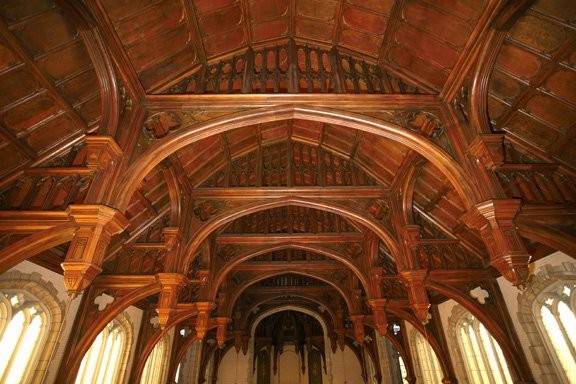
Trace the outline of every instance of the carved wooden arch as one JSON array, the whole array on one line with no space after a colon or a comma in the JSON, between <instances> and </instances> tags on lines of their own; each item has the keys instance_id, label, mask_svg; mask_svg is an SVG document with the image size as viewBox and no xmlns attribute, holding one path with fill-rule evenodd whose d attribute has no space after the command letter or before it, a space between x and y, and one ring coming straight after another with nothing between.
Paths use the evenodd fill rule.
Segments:
<instances>
[{"instance_id":1,"label":"carved wooden arch","mask_svg":"<svg viewBox=\"0 0 576 384\"><path fill-rule=\"evenodd\" d=\"M314 304L320 305L324 307L328 313L329 317L333 325L334 323L335 315L326 304L317 298L311 295L307 295L303 293L298 293L296 294L290 293L290 297L297 297ZM249 317L253 312L253 310L259 306L271 301L275 300L283 296L283 294L277 294L277 295L270 297L264 299L257 302L250 307L248 311L246 311L247 315L243 318L242 323L242 329L245 329L248 324ZM319 316L323 316L320 313Z\"/></svg>"},{"instance_id":2,"label":"carved wooden arch","mask_svg":"<svg viewBox=\"0 0 576 384\"><path fill-rule=\"evenodd\" d=\"M13 243L0 251L0 274L15 266L25 260L39 253L50 249L57 246L71 241L75 236L77 225L71 222L63 224L35 233Z\"/></svg>"},{"instance_id":3,"label":"carved wooden arch","mask_svg":"<svg viewBox=\"0 0 576 384\"><path fill-rule=\"evenodd\" d=\"M290 249L304 250L325 256L330 258L336 260L351 270L357 276L370 298L372 294L368 280L358 265L355 265L352 261L336 251L331 249L313 245L287 243L285 244L274 245L264 248L259 248L255 251L251 250L238 256L233 260L227 263L220 269L215 277L210 293L210 300L214 301L216 297L218 290L228 274L235 266L241 263L257 256L281 250Z\"/></svg>"},{"instance_id":4,"label":"carved wooden arch","mask_svg":"<svg viewBox=\"0 0 576 384\"><path fill-rule=\"evenodd\" d=\"M173 168L167 167L163 169L163 175L167 185L170 204L170 224L173 226L178 226L181 222L183 201L182 200L182 194L181 187L176 174Z\"/></svg>"},{"instance_id":5,"label":"carved wooden arch","mask_svg":"<svg viewBox=\"0 0 576 384\"><path fill-rule=\"evenodd\" d=\"M479 197L473 186L468 180L466 173L456 160L428 138L400 126L371 117L345 111L317 107L288 105L279 107L265 108L242 112L213 119L202 123L184 127L174 133L156 141L149 149L137 159L124 174L123 178L116 184L112 197L111 204L121 211L126 209L133 194L146 175L163 160L183 147L205 138L241 127L291 119L301 119L343 126L377 135L404 145L416 151L436 166L452 184L462 199L466 207L471 208Z\"/></svg>"},{"instance_id":6,"label":"carved wooden arch","mask_svg":"<svg viewBox=\"0 0 576 384\"><path fill-rule=\"evenodd\" d=\"M334 288L342 297L345 301L350 312L352 312L352 308L354 308L350 299L346 294L341 287L339 287L333 282L327 279L326 278L310 272L304 272L296 270L285 270L280 272L275 271L267 274L263 274L252 280L246 282L238 288L236 290L228 303L225 314L230 315L238 299L245 290L251 286L263 280L277 276L288 274L294 274L309 277L323 282Z\"/></svg>"},{"instance_id":7,"label":"carved wooden arch","mask_svg":"<svg viewBox=\"0 0 576 384\"><path fill-rule=\"evenodd\" d=\"M91 13L83 2L72 0L56 0L67 15L69 20L76 28L83 41L92 63L99 83L101 104L101 116L99 126L100 133L107 135L114 136L118 127L120 116L120 100L118 83L116 77L112 60L107 50L106 46L94 19Z\"/></svg>"},{"instance_id":8,"label":"carved wooden arch","mask_svg":"<svg viewBox=\"0 0 576 384\"><path fill-rule=\"evenodd\" d=\"M576 259L576 237L568 235L567 233L557 230L552 227L530 222L525 223L521 220L517 225L518 233L523 237L543 244L555 250L559 250Z\"/></svg>"},{"instance_id":9,"label":"carved wooden arch","mask_svg":"<svg viewBox=\"0 0 576 384\"><path fill-rule=\"evenodd\" d=\"M161 288L159 283L153 283L134 290L124 296L117 299L104 310L98 320L92 323L75 345L73 351L69 354L70 358L67 362L62 362L62 366L60 370L58 382L70 384L75 382L76 376L82 360L85 354L90 347L97 336L107 324L115 318L131 305L160 292Z\"/></svg>"},{"instance_id":10,"label":"carved wooden arch","mask_svg":"<svg viewBox=\"0 0 576 384\"><path fill-rule=\"evenodd\" d=\"M198 248L202 243L210 234L226 224L241 217L254 213L274 208L291 205L316 209L329 212L343 216L356 222L376 233L381 240L385 243L392 255L398 255L396 240L390 233L375 220L371 219L366 215L351 208L322 200L310 199L299 197L285 197L266 201L259 201L235 208L216 216L202 226L192 237L192 242L188 245L183 257L183 268L184 270L189 266L196 254Z\"/></svg>"},{"instance_id":11,"label":"carved wooden arch","mask_svg":"<svg viewBox=\"0 0 576 384\"><path fill-rule=\"evenodd\" d=\"M150 354L156 345L170 330L189 318L196 316L198 313L196 309L192 309L183 311L175 315L164 328L159 330L152 335L149 340L147 340L146 344L138 357L138 360L133 363L134 367L132 372L131 383L140 383L141 377L147 360ZM186 342L193 342L199 339L195 335ZM213 324L209 328L210 329L214 328Z\"/></svg>"},{"instance_id":12,"label":"carved wooden arch","mask_svg":"<svg viewBox=\"0 0 576 384\"><path fill-rule=\"evenodd\" d=\"M417 319L412 315L406 311L393 309L389 309L390 312L397 316L401 319L408 322L425 338L432 348L438 359L441 365L443 375L445 379L450 378L454 376L454 372L452 372L450 363L449 363L444 359L450 359L451 356L445 355L437 339L427 331L424 325ZM409 353L406 350L405 353Z\"/></svg>"},{"instance_id":13,"label":"carved wooden arch","mask_svg":"<svg viewBox=\"0 0 576 384\"><path fill-rule=\"evenodd\" d=\"M457 302L476 317L486 328L492 336L496 339L502 350L514 377L517 380L522 381L524 377L523 365L517 357L517 353L522 353L522 351L517 351L510 343L505 332L501 327L498 322L493 319L481 308L479 303L476 303L473 299L454 288L439 282L428 280L426 286Z\"/></svg>"}]
</instances>

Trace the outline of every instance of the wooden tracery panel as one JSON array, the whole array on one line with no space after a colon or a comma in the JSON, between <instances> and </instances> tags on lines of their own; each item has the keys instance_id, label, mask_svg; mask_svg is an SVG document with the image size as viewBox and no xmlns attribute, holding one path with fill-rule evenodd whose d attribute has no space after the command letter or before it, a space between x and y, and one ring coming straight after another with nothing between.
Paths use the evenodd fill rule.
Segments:
<instances>
[{"instance_id":1,"label":"wooden tracery panel","mask_svg":"<svg viewBox=\"0 0 576 384\"><path fill-rule=\"evenodd\" d=\"M417 94L423 92L381 69L377 64L338 51L335 47L330 50L296 43L292 39L288 43L256 49L249 48L243 53L202 66L194 73L168 89L165 93L172 94L195 94L266 93L406 93Z\"/></svg>"}]
</instances>

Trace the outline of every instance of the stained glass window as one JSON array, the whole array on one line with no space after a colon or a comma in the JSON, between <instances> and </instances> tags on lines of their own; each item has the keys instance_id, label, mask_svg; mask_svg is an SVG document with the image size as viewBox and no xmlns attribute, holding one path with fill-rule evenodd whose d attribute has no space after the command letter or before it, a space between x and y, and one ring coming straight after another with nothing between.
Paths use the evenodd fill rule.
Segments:
<instances>
[{"instance_id":1,"label":"stained glass window","mask_svg":"<svg viewBox=\"0 0 576 384\"><path fill-rule=\"evenodd\" d=\"M140 383L143 384L160 384L164 382L163 379L167 370L168 361L168 347L169 341L167 335L157 343L150 354L145 365Z\"/></svg>"},{"instance_id":2,"label":"stained glass window","mask_svg":"<svg viewBox=\"0 0 576 384\"><path fill-rule=\"evenodd\" d=\"M413 354L417 363L422 383L431 384L441 384L442 382L443 374L438 360L436 355L428 342L419 331L413 331L412 336L412 344Z\"/></svg>"}]
</instances>

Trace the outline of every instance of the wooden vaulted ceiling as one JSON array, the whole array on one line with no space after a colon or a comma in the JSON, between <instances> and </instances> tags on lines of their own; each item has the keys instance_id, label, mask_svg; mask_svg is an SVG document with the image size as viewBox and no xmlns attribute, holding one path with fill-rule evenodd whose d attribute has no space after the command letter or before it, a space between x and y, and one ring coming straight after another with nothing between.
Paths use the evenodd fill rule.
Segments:
<instances>
[{"instance_id":1,"label":"wooden vaulted ceiling","mask_svg":"<svg viewBox=\"0 0 576 384\"><path fill-rule=\"evenodd\" d=\"M573 167L576 165L576 10L572 1L537 1L507 34L497 55L489 86L488 109L489 115L495 130L504 131L517 138L537 152Z\"/></svg>"},{"instance_id":2,"label":"wooden vaulted ceiling","mask_svg":"<svg viewBox=\"0 0 576 384\"><path fill-rule=\"evenodd\" d=\"M493 2L472 0L448 1L359 1L347 0L315 2L311 0L243 1L146 0L138 1L117 1L95 0L86 2L116 63L134 72L146 93L161 92L196 70L201 64L244 51L249 46L261 46L292 38L307 44L328 47L335 45L367 61L378 63L385 69L430 92L438 92L469 63L485 18L494 8ZM77 141L85 134L97 130L102 110L96 73L88 52L70 17L58 1L41 0L29 2L4 1L0 7L1 24L0 51L0 116L0 176L3 180L29 165L40 164ZM510 31L497 55L489 86L488 111L494 132L506 131L522 145L545 158L556 159L574 168L574 139L576 111L572 84L574 80L574 13L570 1L541 0L536 2Z\"/></svg>"},{"instance_id":3,"label":"wooden vaulted ceiling","mask_svg":"<svg viewBox=\"0 0 576 384\"><path fill-rule=\"evenodd\" d=\"M77 141L85 134L97 130L101 113L100 90L94 66L81 37L73 24L58 5L50 1L33 1L24 3L19 1L3 1L0 7L0 179L25 166L36 165L71 143Z\"/></svg>"}]
</instances>

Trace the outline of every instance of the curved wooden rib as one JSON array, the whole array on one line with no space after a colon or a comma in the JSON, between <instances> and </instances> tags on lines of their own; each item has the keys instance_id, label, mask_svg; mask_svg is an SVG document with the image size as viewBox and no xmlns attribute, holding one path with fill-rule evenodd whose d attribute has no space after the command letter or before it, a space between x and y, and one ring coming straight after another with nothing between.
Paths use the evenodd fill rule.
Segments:
<instances>
[{"instance_id":1,"label":"curved wooden rib","mask_svg":"<svg viewBox=\"0 0 576 384\"><path fill-rule=\"evenodd\" d=\"M215 119L199 124L182 128L178 132L159 140L147 151L125 172L124 177L118 184L114 194L114 205L122 211L126 209L133 194L145 176L164 159L186 146L205 138L241 127L291 119L302 119L344 126L374 134L394 141L409 147L417 152L436 166L452 184L468 208L472 207L477 199L477 195L464 170L452 157L428 138L400 126L367 116L353 113L316 107L300 106L293 105L261 109L238 113Z\"/></svg>"},{"instance_id":2,"label":"curved wooden rib","mask_svg":"<svg viewBox=\"0 0 576 384\"><path fill-rule=\"evenodd\" d=\"M569 234L551 227L528 222L524 222L521 220L517 223L518 233L523 237L541 243L553 249L563 252L576 259L576 237L569 235Z\"/></svg>"},{"instance_id":3,"label":"curved wooden rib","mask_svg":"<svg viewBox=\"0 0 576 384\"><path fill-rule=\"evenodd\" d=\"M465 295L461 292L449 286L436 281L427 280L426 286L431 289L436 291L460 304L480 321L499 344L505 356L513 375L518 382L533 382L530 371L523 368L528 364L523 364L520 357L524 353L520 350L515 349L511 343L507 333L498 322L493 319L470 297Z\"/></svg>"},{"instance_id":4,"label":"curved wooden rib","mask_svg":"<svg viewBox=\"0 0 576 384\"><path fill-rule=\"evenodd\" d=\"M0 251L0 274L4 272L25 260L43 251L48 250L61 244L71 241L74 237L77 227L74 223L67 223L30 235L8 246Z\"/></svg>"},{"instance_id":5,"label":"curved wooden rib","mask_svg":"<svg viewBox=\"0 0 576 384\"><path fill-rule=\"evenodd\" d=\"M120 116L120 101L117 82L112 60L106 48L103 40L92 16L90 12L82 2L71 0L58 0L59 5L67 12L69 21L75 25L78 32L82 38L87 51L94 66L95 72L99 83L101 104L101 116L99 124L99 130L100 134L114 136L118 127Z\"/></svg>"},{"instance_id":6,"label":"curved wooden rib","mask_svg":"<svg viewBox=\"0 0 576 384\"><path fill-rule=\"evenodd\" d=\"M216 299L216 295L222 283L230 271L237 265L247 260L264 254L287 249L294 249L303 250L319 254L336 260L344 265L354 272L360 281L368 295L370 296L370 286L366 277L357 265L353 263L346 257L331 249L313 245L297 244L281 244L254 251L250 251L244 254L239 255L238 257L224 265L215 277L210 293L210 300L213 301Z\"/></svg>"},{"instance_id":7,"label":"curved wooden rib","mask_svg":"<svg viewBox=\"0 0 576 384\"><path fill-rule=\"evenodd\" d=\"M321 276L319 276L313 273L287 269L280 272L274 272L260 275L254 279L246 282L235 291L228 302L226 310L226 314L229 316L233 309L238 299L245 290L251 286L263 280L277 276L288 274L292 274L304 276L319 280L331 286L340 294L347 304L349 312L353 312L353 308L355 308L352 304L351 300L346 294L341 287L338 286L333 282Z\"/></svg>"},{"instance_id":8,"label":"curved wooden rib","mask_svg":"<svg viewBox=\"0 0 576 384\"><path fill-rule=\"evenodd\" d=\"M365 214L344 206L319 200L315 200L293 197L289 197L270 201L261 201L236 208L214 217L192 236L192 240L185 251L182 265L184 269L191 263L197 252L198 248L206 238L218 228L238 218L257 212L279 207L291 205L316 209L326 211L346 217L364 226L376 233L389 249L392 255L398 255L397 248L397 243L394 237L389 233L375 220L371 219Z\"/></svg>"},{"instance_id":9,"label":"curved wooden rib","mask_svg":"<svg viewBox=\"0 0 576 384\"><path fill-rule=\"evenodd\" d=\"M74 349L70 354L70 360L64 363L64 369L61 369L59 373L60 378L57 382L72 384L75 380L79 368L82 360L86 352L90 347L97 336L107 324L131 305L136 303L152 295L159 293L161 289L160 284L154 283L143 287L138 288L116 300L103 311L96 322L92 323L90 327L84 333L82 337L75 345Z\"/></svg>"}]
</instances>

